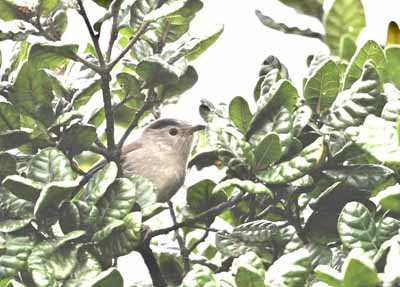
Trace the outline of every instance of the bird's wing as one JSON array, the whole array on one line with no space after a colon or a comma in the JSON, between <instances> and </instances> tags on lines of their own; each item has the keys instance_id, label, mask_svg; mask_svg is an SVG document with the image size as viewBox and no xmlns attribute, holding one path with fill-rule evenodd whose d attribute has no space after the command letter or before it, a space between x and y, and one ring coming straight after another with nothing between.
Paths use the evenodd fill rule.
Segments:
<instances>
[{"instance_id":1,"label":"bird's wing","mask_svg":"<svg viewBox=\"0 0 400 287\"><path fill-rule=\"evenodd\" d=\"M121 154L122 156L130 152L138 149L142 147L143 146L142 143L138 142L139 141L134 141L134 142L124 145L121 150Z\"/></svg>"}]
</instances>

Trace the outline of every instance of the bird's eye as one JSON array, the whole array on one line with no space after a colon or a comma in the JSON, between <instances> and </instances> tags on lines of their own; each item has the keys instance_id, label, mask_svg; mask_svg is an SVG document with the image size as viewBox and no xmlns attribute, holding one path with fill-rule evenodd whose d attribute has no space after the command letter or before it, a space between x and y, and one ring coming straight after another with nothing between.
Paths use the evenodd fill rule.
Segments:
<instances>
[{"instance_id":1,"label":"bird's eye","mask_svg":"<svg viewBox=\"0 0 400 287\"><path fill-rule=\"evenodd\" d=\"M174 136L178 134L178 130L176 128L172 128L169 130L169 134L172 136Z\"/></svg>"}]
</instances>

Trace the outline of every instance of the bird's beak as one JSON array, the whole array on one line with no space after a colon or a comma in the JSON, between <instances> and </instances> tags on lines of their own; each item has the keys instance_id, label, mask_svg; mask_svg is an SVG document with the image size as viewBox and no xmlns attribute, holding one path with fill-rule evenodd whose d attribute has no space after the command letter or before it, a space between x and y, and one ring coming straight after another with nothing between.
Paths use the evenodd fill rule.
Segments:
<instances>
[{"instance_id":1,"label":"bird's beak","mask_svg":"<svg viewBox=\"0 0 400 287\"><path fill-rule=\"evenodd\" d=\"M187 133L193 134L193 133L204 129L207 127L204 125L197 125L189 127L187 131L189 132Z\"/></svg>"}]
</instances>

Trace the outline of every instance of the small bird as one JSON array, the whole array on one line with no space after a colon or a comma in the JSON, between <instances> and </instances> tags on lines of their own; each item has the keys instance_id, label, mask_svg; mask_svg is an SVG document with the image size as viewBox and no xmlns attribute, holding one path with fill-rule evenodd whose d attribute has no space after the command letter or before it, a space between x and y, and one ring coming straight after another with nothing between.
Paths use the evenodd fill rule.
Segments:
<instances>
[{"instance_id":1,"label":"small bird","mask_svg":"<svg viewBox=\"0 0 400 287\"><path fill-rule=\"evenodd\" d=\"M204 129L205 125L191 125L186 122L170 118L163 118L155 121L149 124L143 131L140 137L135 141L124 146L121 151L121 162L122 172L124 176L139 175L149 179L154 185L156 189L158 202L166 202L174 195L183 184L185 179L187 164L193 141L194 132Z\"/></svg>"}]
</instances>

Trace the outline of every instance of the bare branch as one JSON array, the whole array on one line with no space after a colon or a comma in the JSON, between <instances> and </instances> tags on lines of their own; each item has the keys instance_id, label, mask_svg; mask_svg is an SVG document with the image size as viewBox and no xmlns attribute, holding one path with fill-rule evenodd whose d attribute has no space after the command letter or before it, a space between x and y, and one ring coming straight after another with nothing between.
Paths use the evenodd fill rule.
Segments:
<instances>
[{"instance_id":1,"label":"bare branch","mask_svg":"<svg viewBox=\"0 0 400 287\"><path fill-rule=\"evenodd\" d=\"M151 238L164 234L168 234L170 232L186 226L190 226L197 222L201 221L209 217L216 216L220 214L227 209L235 205L241 201L245 198L244 194L241 192L229 200L220 204L201 213L194 217L173 225L173 226L166 228L153 231L149 234Z\"/></svg>"},{"instance_id":2,"label":"bare branch","mask_svg":"<svg viewBox=\"0 0 400 287\"><path fill-rule=\"evenodd\" d=\"M141 26L139 28L136 33L125 48L121 51L119 55L107 65L107 71L111 71L116 64L127 54L134 45L146 31L146 30L150 23L148 22L143 22Z\"/></svg>"},{"instance_id":3,"label":"bare branch","mask_svg":"<svg viewBox=\"0 0 400 287\"><path fill-rule=\"evenodd\" d=\"M118 36L118 16L122 2L123 1L115 1L112 5L111 11L112 17L112 24L110 36L109 43L106 55L106 60L107 64L110 61L112 53L114 43L116 40Z\"/></svg>"},{"instance_id":4,"label":"bare branch","mask_svg":"<svg viewBox=\"0 0 400 287\"><path fill-rule=\"evenodd\" d=\"M137 250L141 255L148 269L153 282L154 287L166 287L168 286L163 277L156 259L150 247L148 242L143 242L139 247Z\"/></svg>"},{"instance_id":5,"label":"bare branch","mask_svg":"<svg viewBox=\"0 0 400 287\"><path fill-rule=\"evenodd\" d=\"M180 234L178 229L176 230L175 231L175 235L177 239L180 250L183 263L184 273L188 273L190 269L189 252L186 248L185 244L185 240L183 238ZM176 225L177 224L177 220L172 202L168 201L169 208L171 217L174 225Z\"/></svg>"}]
</instances>

